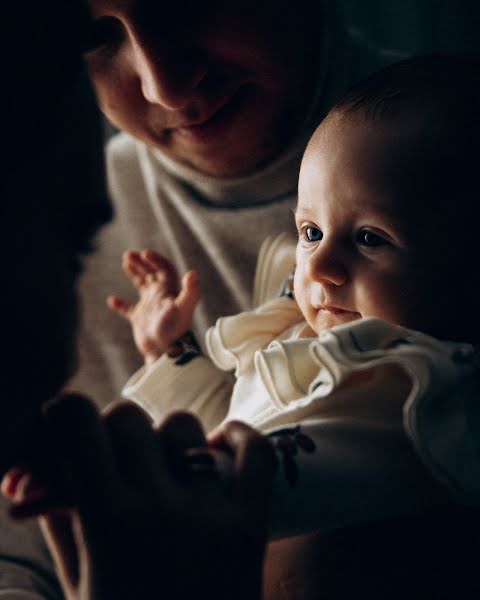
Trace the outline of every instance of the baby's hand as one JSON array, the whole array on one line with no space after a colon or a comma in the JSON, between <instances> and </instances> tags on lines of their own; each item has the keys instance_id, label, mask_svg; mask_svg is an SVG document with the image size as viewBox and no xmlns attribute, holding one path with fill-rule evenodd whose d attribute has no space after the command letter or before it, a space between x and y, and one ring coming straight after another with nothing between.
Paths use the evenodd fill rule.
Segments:
<instances>
[{"instance_id":1,"label":"baby's hand","mask_svg":"<svg viewBox=\"0 0 480 600\"><path fill-rule=\"evenodd\" d=\"M116 296L107 297L107 305L130 322L136 346L143 356L148 366L163 355L171 345L190 329L194 310L200 296L198 277L195 271L188 271L182 279L180 291L178 293L178 277L175 267L165 258L151 250L143 250L142 252L128 251L123 254L123 269L138 291L139 299L137 303L132 304Z\"/></svg>"}]
</instances>

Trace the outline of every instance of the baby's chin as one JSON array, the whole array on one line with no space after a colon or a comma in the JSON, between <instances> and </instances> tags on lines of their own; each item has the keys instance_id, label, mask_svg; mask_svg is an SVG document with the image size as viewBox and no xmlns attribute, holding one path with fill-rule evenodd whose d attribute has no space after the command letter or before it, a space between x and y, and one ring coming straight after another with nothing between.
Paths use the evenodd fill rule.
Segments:
<instances>
[{"instance_id":1,"label":"baby's chin","mask_svg":"<svg viewBox=\"0 0 480 600\"><path fill-rule=\"evenodd\" d=\"M361 313L346 311L336 312L332 312L324 310L319 310L317 314L314 322L310 324L310 329L314 332L313 334L317 336L324 330L340 325L355 321L362 318Z\"/></svg>"}]
</instances>

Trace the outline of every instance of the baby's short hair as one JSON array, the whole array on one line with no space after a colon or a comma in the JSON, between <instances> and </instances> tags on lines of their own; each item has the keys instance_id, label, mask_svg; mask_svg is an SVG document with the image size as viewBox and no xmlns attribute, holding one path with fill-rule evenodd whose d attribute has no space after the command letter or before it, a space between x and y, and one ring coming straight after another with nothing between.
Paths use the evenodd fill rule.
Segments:
<instances>
[{"instance_id":1,"label":"baby's short hair","mask_svg":"<svg viewBox=\"0 0 480 600\"><path fill-rule=\"evenodd\" d=\"M355 85L332 109L327 118L342 122L365 123L375 128L393 124L398 136L392 138L392 144L398 144L402 133L404 142L405 177L412 177L421 200L417 204L418 216L422 210L441 227L446 224L460 229L465 238L478 245L478 225L480 221L480 196L478 178L480 155L480 53L442 54L438 53L412 58L390 65Z\"/></svg>"},{"instance_id":2,"label":"baby's short hair","mask_svg":"<svg viewBox=\"0 0 480 600\"><path fill-rule=\"evenodd\" d=\"M355 116L361 115L367 120L373 121L384 118L400 118L426 104L430 110L438 111L455 117L458 125L473 115L478 115L480 105L480 53L470 53L442 54L436 53L407 59L388 66L353 86L340 101L336 104L331 113ZM479 121L477 116L475 124L478 128Z\"/></svg>"}]
</instances>

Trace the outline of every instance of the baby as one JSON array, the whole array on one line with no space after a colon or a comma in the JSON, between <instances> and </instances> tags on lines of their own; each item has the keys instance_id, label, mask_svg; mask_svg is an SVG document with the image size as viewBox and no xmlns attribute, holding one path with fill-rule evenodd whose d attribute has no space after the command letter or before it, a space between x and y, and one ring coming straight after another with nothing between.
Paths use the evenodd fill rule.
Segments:
<instances>
[{"instance_id":1,"label":"baby","mask_svg":"<svg viewBox=\"0 0 480 600\"><path fill-rule=\"evenodd\" d=\"M256 284L256 299L267 300L254 311L220 319L206 334L209 359L202 355L189 331L194 310L200 295L196 273L186 273L177 292L177 275L169 262L151 250L126 252L123 267L139 292L139 301L131 304L117 297L109 297L108 305L130 321L136 345L145 358L145 365L126 385L123 395L138 402L157 419L172 409L185 408L198 413L209 430L226 418L242 419L274 436L280 431L285 456L315 454L316 424L330 418L379 431L406 431L423 461L440 482L464 501L480 497L479 448L472 436L472 411L480 392L475 383L477 360L474 344L480 340L480 322L477 297L480 275L476 263L480 206L477 179L480 132L480 59L476 56L437 56L410 59L389 67L356 86L330 112L309 141L301 166L295 221L298 235L294 260L287 236L266 242L260 253ZM292 486L299 477L297 461L286 460L285 475ZM287 277L295 261L293 292L287 283L277 298L278 282ZM232 391L231 370L237 379Z\"/></svg>"}]
</instances>

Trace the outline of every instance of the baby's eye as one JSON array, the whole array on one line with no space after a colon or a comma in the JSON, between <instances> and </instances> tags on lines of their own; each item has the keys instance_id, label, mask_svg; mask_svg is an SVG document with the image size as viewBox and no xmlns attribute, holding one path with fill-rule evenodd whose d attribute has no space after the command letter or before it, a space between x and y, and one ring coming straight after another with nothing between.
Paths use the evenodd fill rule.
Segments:
<instances>
[{"instance_id":1,"label":"baby's eye","mask_svg":"<svg viewBox=\"0 0 480 600\"><path fill-rule=\"evenodd\" d=\"M323 234L321 230L315 227L310 226L305 228L305 235L308 241L312 242L316 242L322 240L323 236Z\"/></svg>"},{"instance_id":2,"label":"baby's eye","mask_svg":"<svg viewBox=\"0 0 480 600\"><path fill-rule=\"evenodd\" d=\"M357 237L357 243L363 246L371 248L382 246L389 244L389 241L383 237L367 229L363 229L358 232Z\"/></svg>"}]
</instances>

